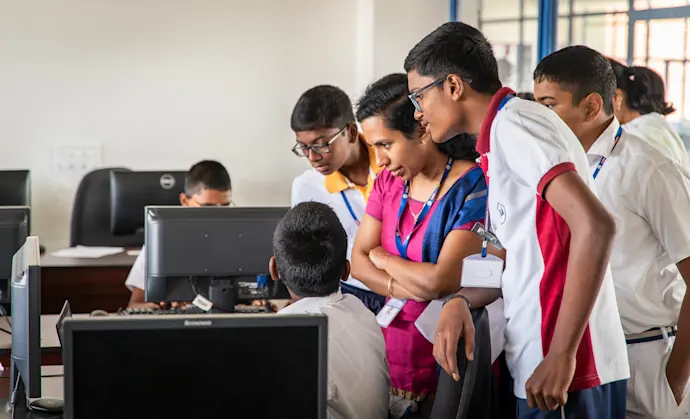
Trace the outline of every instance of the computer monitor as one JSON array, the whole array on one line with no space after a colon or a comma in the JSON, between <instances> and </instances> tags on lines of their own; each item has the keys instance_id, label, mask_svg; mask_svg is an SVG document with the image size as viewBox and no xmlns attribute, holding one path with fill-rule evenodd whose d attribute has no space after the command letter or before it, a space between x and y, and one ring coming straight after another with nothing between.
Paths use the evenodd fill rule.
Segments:
<instances>
[{"instance_id":1,"label":"computer monitor","mask_svg":"<svg viewBox=\"0 0 690 419\"><path fill-rule=\"evenodd\" d=\"M11 312L12 324L11 377L10 388L12 392L11 402L16 406L26 407L27 397L36 398L41 397L41 336L40 329L41 295L40 256L38 238L32 236L27 238L19 250L15 254L13 259L11 281L12 297Z\"/></svg>"},{"instance_id":2,"label":"computer monitor","mask_svg":"<svg viewBox=\"0 0 690 419\"><path fill-rule=\"evenodd\" d=\"M327 318L322 315L196 315L192 316L100 317L67 319L64 324L64 352L65 419L96 417L100 419L119 419L132 416L133 412L140 418L280 418L325 419L327 398Z\"/></svg>"},{"instance_id":3,"label":"computer monitor","mask_svg":"<svg viewBox=\"0 0 690 419\"><path fill-rule=\"evenodd\" d=\"M114 235L130 235L136 233L144 228L144 210L147 205L180 205L179 195L185 191L186 171L110 171L111 199L111 230Z\"/></svg>"},{"instance_id":4,"label":"computer monitor","mask_svg":"<svg viewBox=\"0 0 690 419\"><path fill-rule=\"evenodd\" d=\"M145 299L149 302L193 301L198 294L211 301L216 312L233 312L235 304L241 301L243 292L249 285L265 281L267 285L262 294L243 297L250 300L262 297L266 299L290 298L284 284L267 280L269 261L273 253L272 248L273 231L289 209L284 207L247 208L243 207L204 207L200 208L178 207L147 207L145 236L147 265Z\"/></svg>"},{"instance_id":5,"label":"computer monitor","mask_svg":"<svg viewBox=\"0 0 690 419\"><path fill-rule=\"evenodd\" d=\"M30 207L31 203L31 193L30 170L5 170L0 172L0 206L26 206Z\"/></svg>"},{"instance_id":6,"label":"computer monitor","mask_svg":"<svg viewBox=\"0 0 690 419\"><path fill-rule=\"evenodd\" d=\"M0 207L0 303L8 303L10 300L9 283L13 273L13 257L25 243L29 233L29 223L30 211L29 207Z\"/></svg>"}]
</instances>

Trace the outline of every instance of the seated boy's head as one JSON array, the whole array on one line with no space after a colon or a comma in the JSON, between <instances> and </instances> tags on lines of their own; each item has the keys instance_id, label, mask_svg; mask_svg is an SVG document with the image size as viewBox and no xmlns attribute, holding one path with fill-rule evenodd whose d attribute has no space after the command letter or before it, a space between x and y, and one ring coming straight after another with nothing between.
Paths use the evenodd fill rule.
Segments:
<instances>
[{"instance_id":1,"label":"seated boy's head","mask_svg":"<svg viewBox=\"0 0 690 419\"><path fill-rule=\"evenodd\" d=\"M351 101L345 92L337 87L328 85L321 85L308 90L300 97L293 110L291 117L291 127L296 135L296 144L293 148L293 153L299 156L307 157L311 165L322 174L327 175L340 170L348 159L354 144L358 144L359 136Z\"/></svg>"},{"instance_id":2,"label":"seated boy's head","mask_svg":"<svg viewBox=\"0 0 690 419\"><path fill-rule=\"evenodd\" d=\"M230 176L224 166L220 162L209 160L204 160L193 165L188 171L186 175L185 188L185 192L180 195L180 201L181 205L190 207L213 206L227 206L231 204L231 197L232 193Z\"/></svg>"},{"instance_id":3,"label":"seated boy's head","mask_svg":"<svg viewBox=\"0 0 690 419\"><path fill-rule=\"evenodd\" d=\"M340 281L349 278L350 266L347 257L347 235L334 211L327 205L315 202L304 202L291 209L279 223L274 233L273 242L273 256L270 261L269 267L271 275L274 280L280 279L288 288L294 299L306 297L320 297L330 295L339 289Z\"/></svg>"}]
</instances>

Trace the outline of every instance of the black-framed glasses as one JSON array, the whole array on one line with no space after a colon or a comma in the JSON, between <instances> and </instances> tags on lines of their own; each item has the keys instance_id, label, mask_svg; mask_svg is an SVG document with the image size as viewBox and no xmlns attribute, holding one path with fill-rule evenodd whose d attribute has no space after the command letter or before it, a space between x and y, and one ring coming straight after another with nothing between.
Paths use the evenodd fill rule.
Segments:
<instances>
[{"instance_id":1,"label":"black-framed glasses","mask_svg":"<svg viewBox=\"0 0 690 419\"><path fill-rule=\"evenodd\" d=\"M346 130L349 126L346 126L342 129L326 142L309 145L298 143L292 148L292 152L299 157L305 157L309 155L309 151L313 152L320 155L330 153L330 145L340 137Z\"/></svg>"},{"instance_id":2,"label":"black-framed glasses","mask_svg":"<svg viewBox=\"0 0 690 419\"><path fill-rule=\"evenodd\" d=\"M446 75L432 82L425 86L420 88L413 92L408 95L408 97L413 104L417 112L423 112L421 104L419 100L423 92L431 88L441 84L447 80L448 75ZM462 77L468 83L472 83L471 79Z\"/></svg>"}]
</instances>

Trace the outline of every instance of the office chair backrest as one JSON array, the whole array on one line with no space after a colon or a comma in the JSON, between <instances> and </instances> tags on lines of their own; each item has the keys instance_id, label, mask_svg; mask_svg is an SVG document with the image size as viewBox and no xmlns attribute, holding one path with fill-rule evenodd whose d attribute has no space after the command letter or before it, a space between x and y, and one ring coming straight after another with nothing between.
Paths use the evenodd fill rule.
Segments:
<instances>
[{"instance_id":1,"label":"office chair backrest","mask_svg":"<svg viewBox=\"0 0 690 419\"><path fill-rule=\"evenodd\" d=\"M489 418L496 417L497 409L492 407L495 393L492 388L493 374L491 359L491 351L490 330L488 314L485 308L471 310L475 329L475 344L474 361L470 363L466 359L463 339L461 338L458 344L457 356L458 368L461 377L458 383L443 370L441 370L431 417L435 419L456 419Z\"/></svg>"},{"instance_id":2,"label":"office chair backrest","mask_svg":"<svg viewBox=\"0 0 690 419\"><path fill-rule=\"evenodd\" d=\"M79 245L92 246L141 247L144 241L143 233L124 236L116 236L112 234L110 223L110 171L131 171L130 169L118 167L98 169L86 174L80 183L75 197L72 214L71 223L70 246L74 247Z\"/></svg>"}]
</instances>

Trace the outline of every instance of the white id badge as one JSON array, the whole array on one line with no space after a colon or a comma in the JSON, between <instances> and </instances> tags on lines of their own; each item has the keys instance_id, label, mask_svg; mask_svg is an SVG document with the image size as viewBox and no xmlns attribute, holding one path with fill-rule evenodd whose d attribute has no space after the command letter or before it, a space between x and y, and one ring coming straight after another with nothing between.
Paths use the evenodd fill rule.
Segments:
<instances>
[{"instance_id":1,"label":"white id badge","mask_svg":"<svg viewBox=\"0 0 690 419\"><path fill-rule=\"evenodd\" d=\"M501 288L502 283L501 279L503 271L504 261L497 256L489 254L483 258L480 253L466 257L463 261L461 287L482 288Z\"/></svg>"},{"instance_id":2,"label":"white id badge","mask_svg":"<svg viewBox=\"0 0 690 419\"><path fill-rule=\"evenodd\" d=\"M379 312L376 317L378 323L382 328L387 328L395 318L400 312L406 303L406 300L395 299L391 298Z\"/></svg>"}]
</instances>

